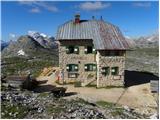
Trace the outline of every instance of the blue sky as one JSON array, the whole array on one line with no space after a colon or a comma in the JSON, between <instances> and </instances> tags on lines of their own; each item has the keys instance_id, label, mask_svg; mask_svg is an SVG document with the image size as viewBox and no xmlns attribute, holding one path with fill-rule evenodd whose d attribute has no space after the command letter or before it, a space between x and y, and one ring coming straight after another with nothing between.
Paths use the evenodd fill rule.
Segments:
<instances>
[{"instance_id":1,"label":"blue sky","mask_svg":"<svg viewBox=\"0 0 160 120\"><path fill-rule=\"evenodd\" d=\"M83 1L77 2L51 1L47 2L41 1L32 1L28 2L24 1L17 1L11 2L3 1L1 5L1 9L2 15L1 14L2 33L1 40L8 40L18 36L27 34L27 31L32 30L41 32L51 36L56 36L57 27L65 22L69 20L74 19L74 13L81 13L81 19L92 19L92 16L96 16L94 17L99 20L102 15L104 20L119 26L122 32L126 36L135 37L147 35L151 34L158 30L158 13L158 2L152 1L140 2L136 1L128 2L117 2L111 1L99 2L95 2L88 1L90 2Z\"/></svg>"}]
</instances>

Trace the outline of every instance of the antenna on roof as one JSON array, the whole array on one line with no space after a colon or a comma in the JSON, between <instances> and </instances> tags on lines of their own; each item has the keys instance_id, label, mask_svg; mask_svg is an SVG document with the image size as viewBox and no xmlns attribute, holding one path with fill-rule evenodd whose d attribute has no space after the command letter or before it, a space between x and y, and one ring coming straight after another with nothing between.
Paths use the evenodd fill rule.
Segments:
<instances>
[{"instance_id":1,"label":"antenna on roof","mask_svg":"<svg viewBox=\"0 0 160 120\"><path fill-rule=\"evenodd\" d=\"M103 17L101 16L100 20L103 20Z\"/></svg>"},{"instance_id":2,"label":"antenna on roof","mask_svg":"<svg viewBox=\"0 0 160 120\"><path fill-rule=\"evenodd\" d=\"M95 16L92 16L93 21L95 18Z\"/></svg>"}]
</instances>

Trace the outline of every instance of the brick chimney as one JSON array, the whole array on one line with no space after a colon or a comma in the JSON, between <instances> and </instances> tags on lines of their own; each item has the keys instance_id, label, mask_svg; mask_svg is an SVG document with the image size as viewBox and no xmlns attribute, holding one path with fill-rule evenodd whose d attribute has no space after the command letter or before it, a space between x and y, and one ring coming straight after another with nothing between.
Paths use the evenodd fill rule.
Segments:
<instances>
[{"instance_id":1,"label":"brick chimney","mask_svg":"<svg viewBox=\"0 0 160 120\"><path fill-rule=\"evenodd\" d=\"M75 17L75 22L76 24L80 23L80 14L76 14Z\"/></svg>"}]
</instances>

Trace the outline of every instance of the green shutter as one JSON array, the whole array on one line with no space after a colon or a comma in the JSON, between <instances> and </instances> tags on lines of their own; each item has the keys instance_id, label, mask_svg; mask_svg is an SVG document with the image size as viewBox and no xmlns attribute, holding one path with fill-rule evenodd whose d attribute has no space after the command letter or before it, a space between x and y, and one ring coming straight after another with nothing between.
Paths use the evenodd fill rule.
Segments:
<instances>
[{"instance_id":1,"label":"green shutter","mask_svg":"<svg viewBox=\"0 0 160 120\"><path fill-rule=\"evenodd\" d=\"M69 46L66 46L66 54L69 54Z\"/></svg>"},{"instance_id":2,"label":"green shutter","mask_svg":"<svg viewBox=\"0 0 160 120\"><path fill-rule=\"evenodd\" d=\"M79 69L77 64L74 64L74 71L78 71L78 69ZM76 70L76 68L77 68L77 69Z\"/></svg>"},{"instance_id":3,"label":"green shutter","mask_svg":"<svg viewBox=\"0 0 160 120\"><path fill-rule=\"evenodd\" d=\"M86 70L84 67L85 71L96 71L97 67L96 64L85 64L85 66L83 66L88 68Z\"/></svg>"},{"instance_id":4,"label":"green shutter","mask_svg":"<svg viewBox=\"0 0 160 120\"><path fill-rule=\"evenodd\" d=\"M96 71L97 67L96 68L96 64L92 64L93 70L94 71Z\"/></svg>"},{"instance_id":5,"label":"green shutter","mask_svg":"<svg viewBox=\"0 0 160 120\"><path fill-rule=\"evenodd\" d=\"M69 69L69 64L66 65L66 70L69 71L70 67ZM68 68L68 69L67 70L67 68Z\"/></svg>"},{"instance_id":6,"label":"green shutter","mask_svg":"<svg viewBox=\"0 0 160 120\"><path fill-rule=\"evenodd\" d=\"M95 54L97 53L96 49L93 47L92 53ZM95 51L94 52L94 50L95 50Z\"/></svg>"},{"instance_id":7,"label":"green shutter","mask_svg":"<svg viewBox=\"0 0 160 120\"><path fill-rule=\"evenodd\" d=\"M103 67L102 70L102 74L106 76L107 74L108 76L110 72L110 68L108 67Z\"/></svg>"},{"instance_id":8,"label":"green shutter","mask_svg":"<svg viewBox=\"0 0 160 120\"><path fill-rule=\"evenodd\" d=\"M72 72L78 71L78 69L79 69L77 64L67 64L66 69L67 71ZM69 69L67 69L68 66Z\"/></svg>"},{"instance_id":9,"label":"green shutter","mask_svg":"<svg viewBox=\"0 0 160 120\"><path fill-rule=\"evenodd\" d=\"M87 70L88 72L88 64L85 64L84 68L86 72Z\"/></svg>"},{"instance_id":10,"label":"green shutter","mask_svg":"<svg viewBox=\"0 0 160 120\"><path fill-rule=\"evenodd\" d=\"M85 46L84 49L84 53L87 54L87 46ZM86 52L85 50L86 48Z\"/></svg>"},{"instance_id":11,"label":"green shutter","mask_svg":"<svg viewBox=\"0 0 160 120\"><path fill-rule=\"evenodd\" d=\"M79 54L79 47L77 46L74 47L74 52L75 54Z\"/></svg>"},{"instance_id":12,"label":"green shutter","mask_svg":"<svg viewBox=\"0 0 160 120\"><path fill-rule=\"evenodd\" d=\"M111 68L112 71L111 71L112 75L118 75L119 73L119 68L117 67L112 67L112 70ZM113 71L113 70L114 70L115 71Z\"/></svg>"}]
</instances>

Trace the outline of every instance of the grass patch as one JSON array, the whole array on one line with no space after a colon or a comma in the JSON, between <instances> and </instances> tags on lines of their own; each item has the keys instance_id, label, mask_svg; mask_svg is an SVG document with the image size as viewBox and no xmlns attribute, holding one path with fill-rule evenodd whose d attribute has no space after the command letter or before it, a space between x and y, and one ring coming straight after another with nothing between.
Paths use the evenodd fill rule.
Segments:
<instances>
[{"instance_id":1,"label":"grass patch","mask_svg":"<svg viewBox=\"0 0 160 120\"><path fill-rule=\"evenodd\" d=\"M124 110L123 108L115 108L115 110L114 108L112 112L111 110L111 114L114 116L119 116L123 114Z\"/></svg>"},{"instance_id":2,"label":"grass patch","mask_svg":"<svg viewBox=\"0 0 160 120\"><path fill-rule=\"evenodd\" d=\"M64 111L66 109L60 106L51 106L53 107L48 107L47 110L49 113L53 113L58 114Z\"/></svg>"},{"instance_id":3,"label":"grass patch","mask_svg":"<svg viewBox=\"0 0 160 120\"><path fill-rule=\"evenodd\" d=\"M91 84L89 84L84 87L95 87L96 89L97 85Z\"/></svg>"},{"instance_id":4,"label":"grass patch","mask_svg":"<svg viewBox=\"0 0 160 120\"><path fill-rule=\"evenodd\" d=\"M107 89L118 88L124 88L124 86L107 86L103 87L98 87L97 89L103 88Z\"/></svg>"},{"instance_id":5,"label":"grass patch","mask_svg":"<svg viewBox=\"0 0 160 120\"><path fill-rule=\"evenodd\" d=\"M27 107L25 107L21 105L15 105L11 106L7 104L3 104L2 106L1 104L1 111L2 109L1 114L1 118L6 119L16 119L14 118L19 119L20 119L24 118L27 114L28 110Z\"/></svg>"},{"instance_id":6,"label":"grass patch","mask_svg":"<svg viewBox=\"0 0 160 120\"><path fill-rule=\"evenodd\" d=\"M11 75L22 73L29 70L33 76L34 77L35 77L39 76L41 72L44 67L56 66L55 61L51 59L32 59L30 60L26 58L15 57L11 57L9 58L3 58L2 61L5 61L6 65L3 67L2 68L2 74L6 76Z\"/></svg>"},{"instance_id":7,"label":"grass patch","mask_svg":"<svg viewBox=\"0 0 160 120\"><path fill-rule=\"evenodd\" d=\"M37 96L40 97L46 97L50 94L48 93L41 93Z\"/></svg>"},{"instance_id":8,"label":"grass patch","mask_svg":"<svg viewBox=\"0 0 160 120\"><path fill-rule=\"evenodd\" d=\"M97 101L96 104L100 106L105 108L109 108L115 106L114 103L103 101Z\"/></svg>"}]
</instances>

